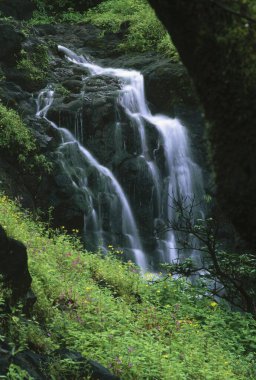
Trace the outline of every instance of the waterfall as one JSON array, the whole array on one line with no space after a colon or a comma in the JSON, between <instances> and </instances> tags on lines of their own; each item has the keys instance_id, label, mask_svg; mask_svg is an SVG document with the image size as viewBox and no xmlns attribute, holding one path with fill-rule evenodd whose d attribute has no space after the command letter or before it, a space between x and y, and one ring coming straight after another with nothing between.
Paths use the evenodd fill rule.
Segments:
<instances>
[{"instance_id":1,"label":"waterfall","mask_svg":"<svg viewBox=\"0 0 256 380\"><path fill-rule=\"evenodd\" d=\"M44 119L55 129L59 131L61 138L61 143L58 149L59 160L65 173L72 183L75 188L81 189L90 205L88 215L85 215L85 238L87 237L86 232L86 228L90 222L93 226L97 236L98 243L102 240L101 244L104 246L104 241L102 227L102 221L100 217L97 213L94 206L95 197L92 191L88 186L87 181L87 167L93 168L97 173L105 192L112 195L111 205L112 218L121 213L122 221L122 233L126 240L124 247L131 252L136 263L145 271L147 264L146 258L142 248L135 221L128 201L119 183L109 169L100 164L86 148L80 144L78 140L65 128L61 128L47 118L47 113L54 100L54 90L50 86L40 92L37 101L37 109L36 116ZM79 118L76 126L76 130L80 131L81 125L81 119ZM98 213L100 213L100 205L98 204ZM74 181L74 176L77 180L77 182ZM66 158L68 155L68 161Z\"/></svg>"},{"instance_id":2,"label":"waterfall","mask_svg":"<svg viewBox=\"0 0 256 380\"><path fill-rule=\"evenodd\" d=\"M204 192L201 170L193 160L189 146L189 141L186 129L178 119L172 119L164 115L153 115L147 105L144 89L144 79L142 74L134 70L103 68L76 54L63 46L58 46L59 50L64 53L69 61L84 68L88 76L104 75L116 78L121 85L116 101L117 105L138 136L137 143L139 147L136 156L144 165L146 173L152 184L151 198L154 202L154 218L152 222L156 229L161 225L165 230L168 222L176 218L175 212L174 201L183 201L186 207L194 199L196 206L193 211L193 217L203 217L199 202L203 198ZM37 100L37 117L45 119L51 126L59 132L61 139L57 152L62 169L74 187L83 194L87 207L84 218L84 229L85 239L93 240L96 245L105 249L108 243L121 245L144 271L148 266L147 258L142 246L134 215L130 206L130 202L118 181L111 171L96 160L92 153L85 148L83 119L81 110L77 112L74 125L75 137L67 128L62 128L47 118L47 114L54 100L54 86L41 91ZM162 262L170 262L179 259L177 235L174 231L167 230L156 241L154 252ZM115 128L115 152L126 151L126 146L122 142L122 122L117 118ZM154 130L158 140L158 148L151 152L148 140L148 126ZM93 170L97 177L98 189L92 189L88 182L88 173ZM160 148L163 153L164 171L160 167L155 155ZM106 219L102 206L105 201L108 205L107 226L106 230ZM111 240L107 237L107 233L111 233ZM117 238L121 233L123 239Z\"/></svg>"},{"instance_id":3,"label":"waterfall","mask_svg":"<svg viewBox=\"0 0 256 380\"><path fill-rule=\"evenodd\" d=\"M203 181L201 171L198 165L193 161L189 146L189 141L186 129L178 119L172 119L164 115L152 115L146 101L144 89L144 78L140 72L133 70L106 68L101 67L91 62L83 56L79 56L70 50L62 46L58 46L59 51L63 52L69 61L84 68L89 72L91 76L100 75L104 75L117 78L122 84L117 103L123 110L127 118L130 122L137 130L140 137L140 156L146 164L154 186L154 191L157 201L157 215L155 215L155 224L165 225L176 217L173 205L173 200L184 202L185 207L193 200L196 205L193 211L193 217L203 217L203 213L199 204L204 195ZM178 244L176 240L176 233L172 231L167 231L162 239L158 240L158 246L157 251L163 262L171 262L178 259ZM149 155L149 149L147 139L146 124L150 124L158 134L159 144L163 149L165 162L166 172L164 176L161 172L154 157ZM116 127L116 137L120 142L121 130L121 123L117 120ZM120 145L116 149L120 149Z\"/></svg>"}]
</instances>

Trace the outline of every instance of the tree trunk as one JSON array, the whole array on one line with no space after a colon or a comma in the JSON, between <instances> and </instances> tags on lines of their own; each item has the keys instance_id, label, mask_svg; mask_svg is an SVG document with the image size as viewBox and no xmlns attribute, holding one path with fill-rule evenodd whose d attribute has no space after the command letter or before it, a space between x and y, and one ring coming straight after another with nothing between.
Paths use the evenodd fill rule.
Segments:
<instances>
[{"instance_id":1,"label":"tree trunk","mask_svg":"<svg viewBox=\"0 0 256 380\"><path fill-rule=\"evenodd\" d=\"M242 236L249 242L251 247L255 248L256 244L256 24L253 20L256 16L255 6L251 0L244 1L232 0L148 0L169 32L183 62L193 80L205 112L208 123L208 132L217 185L217 195L222 207Z\"/></svg>"}]
</instances>

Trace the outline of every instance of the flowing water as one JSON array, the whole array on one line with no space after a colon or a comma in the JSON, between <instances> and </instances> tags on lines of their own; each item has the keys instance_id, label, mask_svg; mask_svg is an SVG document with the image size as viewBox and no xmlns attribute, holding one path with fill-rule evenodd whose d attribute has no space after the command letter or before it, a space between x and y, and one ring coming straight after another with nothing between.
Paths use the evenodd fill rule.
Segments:
<instances>
[{"instance_id":1,"label":"flowing water","mask_svg":"<svg viewBox=\"0 0 256 380\"><path fill-rule=\"evenodd\" d=\"M185 207L191 200L196 200L195 205L202 199L204 192L201 171L197 164L192 160L187 133L185 128L178 119L172 119L163 115L152 115L147 105L144 89L144 78L138 71L100 67L81 56L62 46L58 46L59 50L63 53L70 62L84 68L90 76L104 75L117 78L122 85L117 100L117 105L121 108L127 119L137 131L140 141L140 147L139 158L146 164L148 175L153 183L152 196L157 204L153 222L157 225L167 226L168 222L176 217L173 205L174 200L184 202ZM76 134L80 136L79 143L67 129L59 127L47 118L47 112L53 101L54 93L52 89L46 89L39 94L37 116L44 118L55 128L59 130L62 140L59 149L60 154L68 148L69 160L65 161L65 154L62 154L62 166L67 175L72 178L72 171L79 170L78 176L80 181L73 186L79 186L85 193L91 204L91 209L85 217L85 236L88 227L92 230L98 241L104 245L104 230L102 219L100 202L95 206L95 195L88 185L87 180L87 170L83 166L83 160L90 167L94 168L104 184L103 192L114 193L115 197L109 200L110 204L109 225L112 225L114 231L115 220L121 204L122 224L122 234L126 237L124 247L131 251L137 264L145 271L147 264L147 254L143 252L135 219L128 200L119 183L110 170L100 164L82 144L82 137L83 121L78 113L75 128ZM157 242L155 253L160 257L160 261L171 262L178 259L176 235L174 231L167 231ZM153 128L158 137L158 147L162 148L164 154L165 170L160 170L158 161L149 152L147 129L149 125ZM117 119L115 133L116 151L121 150L122 132L122 123ZM202 211L198 205L193 211L195 217L202 216Z\"/></svg>"},{"instance_id":2,"label":"flowing water","mask_svg":"<svg viewBox=\"0 0 256 380\"><path fill-rule=\"evenodd\" d=\"M47 118L47 113L54 100L54 92L50 87L40 92L37 102L37 111L36 116L43 118L55 129L57 129L60 133L62 141L58 149L60 160L64 171L73 183L74 187L79 187L85 193L87 200L91 204L91 208L89 215L85 215L85 235L88 222L92 222L94 232L97 237L98 243L104 245L103 233L100 218L98 217L93 204L93 195L87 183L87 175L86 166L94 168L98 174L105 191L115 196L111 199L112 213L113 218L117 213L121 213L122 217L122 231L123 235L126 239L127 246L123 247L131 251L134 256L134 260L142 269L146 268L147 264L145 255L142 249L135 221L128 201L121 187L116 179L109 169L99 164L89 151L83 147L67 129L59 127ZM72 180L76 171L76 178L78 178L78 184ZM68 160L64 158L67 153Z\"/></svg>"}]
</instances>

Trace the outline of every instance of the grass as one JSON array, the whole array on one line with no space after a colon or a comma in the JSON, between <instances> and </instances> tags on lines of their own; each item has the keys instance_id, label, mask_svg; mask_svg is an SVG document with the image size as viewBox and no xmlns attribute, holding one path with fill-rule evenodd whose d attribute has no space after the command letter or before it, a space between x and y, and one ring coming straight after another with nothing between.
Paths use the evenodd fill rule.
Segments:
<instances>
[{"instance_id":1,"label":"grass","mask_svg":"<svg viewBox=\"0 0 256 380\"><path fill-rule=\"evenodd\" d=\"M0 222L10 235L24 242L28 250L30 271L33 278L33 289L38 298L31 317L29 321L25 321L16 307L9 319L9 328L6 337L17 351L28 347L38 352L49 352L63 346L80 351L85 357L97 360L123 379L174 380L186 379L209 380L255 379L256 323L251 316L229 311L205 295L205 289L195 288L185 281L172 279L152 285L138 273L138 268L131 262L123 263L113 247L109 247L109 254L104 256L99 252L93 254L85 251L76 235L68 236L63 228L56 231L48 230L46 225L31 219L29 213L23 211L14 203L5 196L0 197ZM49 379L63 379L61 364L56 361L53 368L48 368L47 375Z\"/></svg>"}]
</instances>

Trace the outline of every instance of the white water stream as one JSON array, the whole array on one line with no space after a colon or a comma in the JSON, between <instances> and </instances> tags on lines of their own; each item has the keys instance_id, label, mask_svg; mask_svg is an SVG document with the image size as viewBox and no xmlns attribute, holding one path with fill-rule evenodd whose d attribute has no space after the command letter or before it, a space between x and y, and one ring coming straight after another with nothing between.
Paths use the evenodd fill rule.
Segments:
<instances>
[{"instance_id":1,"label":"white water stream","mask_svg":"<svg viewBox=\"0 0 256 380\"><path fill-rule=\"evenodd\" d=\"M62 139L62 142L58 149L60 152L68 146L69 148L69 155L75 156L74 162L78 163L82 166L75 168L70 168L66 161L62 160L63 169L72 181L72 170L76 169L76 170L80 171L79 176L80 180L78 185L88 194L89 198L92 198L91 193L87 186L86 172L84 172L80 156L86 160L90 166L96 169L100 176L104 178L108 183L111 188L111 192L117 196L121 207L122 219L122 231L124 236L127 237L128 247L133 251L135 262L144 270L147 266L146 258L141 246L140 240L138 235L137 228L131 209L127 199L121 187L116 179L109 169L99 164L89 151L83 147L67 129L58 127L58 126L47 118L47 113L53 102L54 98L54 91L50 88L41 91L38 97L37 104L37 111L36 116L43 118L52 125L51 126L59 131ZM92 205L91 217L96 228L99 229L99 221L95 210ZM102 237L101 231L97 231L101 237ZM73 184L76 188L77 184L74 181Z\"/></svg>"},{"instance_id":2,"label":"white water stream","mask_svg":"<svg viewBox=\"0 0 256 380\"><path fill-rule=\"evenodd\" d=\"M85 58L62 46L58 46L59 51L63 52L69 61L84 68L91 76L104 75L116 78L121 82L121 89L118 96L117 103L123 110L130 123L137 129L140 139L140 157L145 163L154 186L153 191L156 195L157 205L157 214L154 222L163 221L163 224L175 217L172 205L173 199L188 202L194 199L198 201L202 199L204 192L201 171L192 159L186 130L178 119L172 119L163 115L152 115L147 105L144 89L144 78L138 71L122 69L104 68L90 62ZM135 220L129 202L120 185L110 170L100 164L85 147L81 145L67 129L59 127L47 118L47 113L53 101L54 93L53 89L46 89L39 94L37 116L46 119L54 128L58 129L62 137L62 142L59 148L60 153L68 145L73 146L73 152L79 152L88 164L93 167L108 184L110 191L118 197L111 203L114 208L113 219L120 204L121 205L122 221L122 234L127 237L128 247L132 250L135 261L144 271L147 266L147 260L142 248ZM167 174L163 176L154 158L150 157L147 136L147 124L155 129L159 139L159 144L163 149ZM161 256L161 261L170 262L178 258L176 237L174 231L168 231L163 238L158 241L157 254ZM92 203L92 209L89 217L85 215L85 229L89 222L93 224L95 232L98 236L98 241L103 240L103 235L100 211L96 211ZM93 195L87 185L86 173L80 166L80 183L73 185L82 187L91 200ZM120 149L121 123L116 121L116 150ZM75 128L82 135L81 129L83 128L82 120L78 116ZM73 169L62 159L63 168L69 176ZM194 212L198 217L201 211L198 207Z\"/></svg>"}]
</instances>

